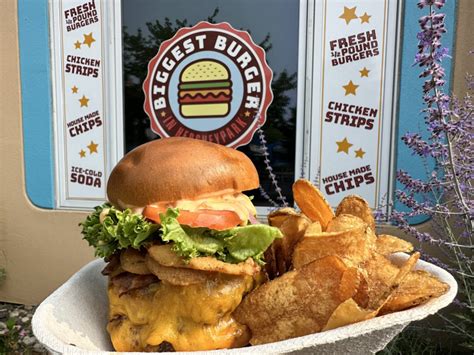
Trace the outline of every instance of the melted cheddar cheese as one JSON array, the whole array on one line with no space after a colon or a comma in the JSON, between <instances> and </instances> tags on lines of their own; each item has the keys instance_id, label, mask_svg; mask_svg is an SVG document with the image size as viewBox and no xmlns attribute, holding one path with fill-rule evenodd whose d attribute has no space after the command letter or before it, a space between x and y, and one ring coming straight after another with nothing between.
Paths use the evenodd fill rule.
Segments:
<instances>
[{"instance_id":1,"label":"melted cheddar cheese","mask_svg":"<svg viewBox=\"0 0 474 355\"><path fill-rule=\"evenodd\" d=\"M141 351L160 344L165 341L171 343L176 351L208 350L237 347L248 344L249 336L247 328L234 320L231 314L240 303L244 294L248 292L253 288L254 282L251 276L233 276L220 274L213 279L210 279L204 283L186 286L176 286L162 282L153 284L148 287L131 291L120 296L116 287L110 284L108 289L109 303L109 322L107 328L116 351Z\"/></svg>"}]
</instances>

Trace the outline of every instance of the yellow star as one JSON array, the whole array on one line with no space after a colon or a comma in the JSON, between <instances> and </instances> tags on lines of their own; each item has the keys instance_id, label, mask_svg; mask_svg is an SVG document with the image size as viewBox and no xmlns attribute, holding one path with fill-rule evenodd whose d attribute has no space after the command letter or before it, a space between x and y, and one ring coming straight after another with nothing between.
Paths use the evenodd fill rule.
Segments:
<instances>
[{"instance_id":1,"label":"yellow star","mask_svg":"<svg viewBox=\"0 0 474 355\"><path fill-rule=\"evenodd\" d=\"M81 151L79 153L80 157L83 158L86 156L86 150L85 152L82 148Z\"/></svg>"},{"instance_id":2,"label":"yellow star","mask_svg":"<svg viewBox=\"0 0 474 355\"><path fill-rule=\"evenodd\" d=\"M71 88L72 92L73 93L78 93L78 88L75 86L74 86Z\"/></svg>"},{"instance_id":3,"label":"yellow star","mask_svg":"<svg viewBox=\"0 0 474 355\"><path fill-rule=\"evenodd\" d=\"M88 105L89 99L83 95L83 96L80 100L79 98L80 106L81 107L88 107Z\"/></svg>"},{"instance_id":4,"label":"yellow star","mask_svg":"<svg viewBox=\"0 0 474 355\"><path fill-rule=\"evenodd\" d=\"M251 113L248 111L247 111L244 113L245 117L249 117Z\"/></svg>"},{"instance_id":5,"label":"yellow star","mask_svg":"<svg viewBox=\"0 0 474 355\"><path fill-rule=\"evenodd\" d=\"M363 77L368 77L368 73L369 75L370 70L368 70L365 66L363 69L358 72L360 72L360 76Z\"/></svg>"},{"instance_id":6,"label":"yellow star","mask_svg":"<svg viewBox=\"0 0 474 355\"><path fill-rule=\"evenodd\" d=\"M95 144L92 140L91 143L86 147L89 149L90 153L91 154L95 152L96 153L98 153L97 148L99 144Z\"/></svg>"},{"instance_id":7,"label":"yellow star","mask_svg":"<svg viewBox=\"0 0 474 355\"><path fill-rule=\"evenodd\" d=\"M338 148L337 153L341 152L345 152L347 155L349 152L349 148L354 145L350 143L347 140L347 138L345 138L341 141L336 141L336 143L338 146Z\"/></svg>"},{"instance_id":8,"label":"yellow star","mask_svg":"<svg viewBox=\"0 0 474 355\"><path fill-rule=\"evenodd\" d=\"M92 43L96 41L93 37L92 34L94 33L87 34L89 35L83 34L84 38L84 40L83 44L89 45L87 46L90 48Z\"/></svg>"},{"instance_id":9,"label":"yellow star","mask_svg":"<svg viewBox=\"0 0 474 355\"><path fill-rule=\"evenodd\" d=\"M75 45L75 49L80 49L81 47L81 42L77 41L73 44Z\"/></svg>"},{"instance_id":10,"label":"yellow star","mask_svg":"<svg viewBox=\"0 0 474 355\"><path fill-rule=\"evenodd\" d=\"M359 86L360 85L355 85L351 80L348 84L343 86L343 87L345 90L345 96L350 95L348 94L356 95L356 91Z\"/></svg>"},{"instance_id":11,"label":"yellow star","mask_svg":"<svg viewBox=\"0 0 474 355\"><path fill-rule=\"evenodd\" d=\"M356 158L360 158L362 159L366 152L364 151L360 148L359 149L355 151L355 156Z\"/></svg>"},{"instance_id":12,"label":"yellow star","mask_svg":"<svg viewBox=\"0 0 474 355\"><path fill-rule=\"evenodd\" d=\"M358 18L356 14L355 15L356 9L356 7L350 8L344 6L344 10L343 14L340 15L339 18L343 19L346 21L346 25L350 23L351 20L356 19Z\"/></svg>"},{"instance_id":13,"label":"yellow star","mask_svg":"<svg viewBox=\"0 0 474 355\"><path fill-rule=\"evenodd\" d=\"M160 117L165 117L166 115L165 111L161 111L160 115L162 116Z\"/></svg>"},{"instance_id":14,"label":"yellow star","mask_svg":"<svg viewBox=\"0 0 474 355\"><path fill-rule=\"evenodd\" d=\"M373 16L367 14L367 12L365 12L364 15L363 15L359 17L361 21L361 25L363 23L369 23L369 19Z\"/></svg>"}]
</instances>

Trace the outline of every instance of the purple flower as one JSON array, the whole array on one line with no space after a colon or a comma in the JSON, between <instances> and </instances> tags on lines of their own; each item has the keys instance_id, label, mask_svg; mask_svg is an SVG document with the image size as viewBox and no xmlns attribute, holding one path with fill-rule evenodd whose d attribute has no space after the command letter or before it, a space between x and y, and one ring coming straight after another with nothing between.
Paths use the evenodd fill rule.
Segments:
<instances>
[{"instance_id":1,"label":"purple flower","mask_svg":"<svg viewBox=\"0 0 474 355\"><path fill-rule=\"evenodd\" d=\"M442 8L445 4L445 0L421 0L418 2L418 6L421 10L422 9L427 6L436 6L438 9Z\"/></svg>"},{"instance_id":2,"label":"purple flower","mask_svg":"<svg viewBox=\"0 0 474 355\"><path fill-rule=\"evenodd\" d=\"M421 92L425 107L422 111L424 127L424 132L406 132L401 139L425 168L427 173L425 179L415 178L406 171L400 170L396 174L397 181L404 187L395 193L396 200L406 208L402 211L394 209L389 216L390 220L404 232L413 236L419 241L421 248L427 244L438 249L437 255L442 255L443 263L424 252L423 258L447 269L458 279L460 290L457 303L472 310L474 298L465 296L472 294L472 282L474 278L472 253L474 242L474 119L474 104L472 100L472 90L474 90L474 76L466 75L468 93L461 101L444 93L445 73L442 63L445 58L450 58L449 49L442 46L442 35L446 33L445 14L437 13L436 9L443 8L445 1L438 0L422 0L417 3L420 9L427 7L429 13L419 19L420 32L416 36L419 42L414 64L422 68L419 77L424 79ZM422 231L415 226L410 225L410 219L419 216L427 216L431 218L432 228L430 232ZM472 321L463 325L467 329L472 326ZM376 216L383 214L377 211Z\"/></svg>"}]
</instances>

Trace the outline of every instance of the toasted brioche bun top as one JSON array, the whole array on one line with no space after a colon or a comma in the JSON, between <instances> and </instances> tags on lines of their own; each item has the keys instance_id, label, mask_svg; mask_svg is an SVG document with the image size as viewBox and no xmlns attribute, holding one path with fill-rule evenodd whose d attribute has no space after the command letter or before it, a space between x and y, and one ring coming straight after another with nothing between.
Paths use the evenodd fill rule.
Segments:
<instances>
[{"instance_id":1,"label":"toasted brioche bun top","mask_svg":"<svg viewBox=\"0 0 474 355\"><path fill-rule=\"evenodd\" d=\"M114 168L109 178L107 186L107 193L109 201L115 206L120 208L133 207L140 207L159 202L170 202L184 199L189 200L240 192L257 188L259 184L258 174L255 167L249 158L240 151L220 145L200 140L178 137L173 137L153 141L139 146L124 156Z\"/></svg>"},{"instance_id":2,"label":"toasted brioche bun top","mask_svg":"<svg viewBox=\"0 0 474 355\"><path fill-rule=\"evenodd\" d=\"M213 60L199 60L190 64L182 71L181 76L181 80L183 83L190 82L213 81L224 80L228 80L230 75L228 70L225 66L218 62Z\"/></svg>"}]
</instances>

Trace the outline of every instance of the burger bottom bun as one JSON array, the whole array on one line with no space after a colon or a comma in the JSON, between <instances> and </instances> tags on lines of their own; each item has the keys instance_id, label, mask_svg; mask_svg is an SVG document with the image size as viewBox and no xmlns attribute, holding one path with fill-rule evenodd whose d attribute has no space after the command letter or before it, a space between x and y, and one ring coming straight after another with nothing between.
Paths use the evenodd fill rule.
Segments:
<instances>
[{"instance_id":1,"label":"burger bottom bun","mask_svg":"<svg viewBox=\"0 0 474 355\"><path fill-rule=\"evenodd\" d=\"M184 117L222 117L228 115L229 111L230 111L230 107L229 103L214 103L212 104L184 104L180 106L181 115Z\"/></svg>"}]
</instances>

